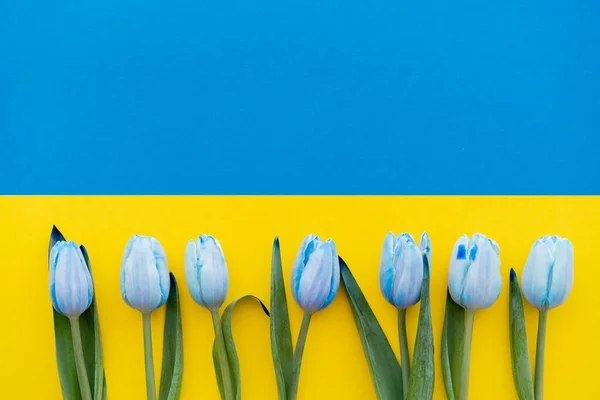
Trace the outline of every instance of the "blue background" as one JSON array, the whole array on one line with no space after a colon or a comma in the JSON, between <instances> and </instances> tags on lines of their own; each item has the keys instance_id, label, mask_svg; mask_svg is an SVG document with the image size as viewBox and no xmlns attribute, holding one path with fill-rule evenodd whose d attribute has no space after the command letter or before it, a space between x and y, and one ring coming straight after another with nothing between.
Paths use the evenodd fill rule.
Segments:
<instances>
[{"instance_id":1,"label":"blue background","mask_svg":"<svg viewBox=\"0 0 600 400\"><path fill-rule=\"evenodd\" d=\"M596 0L560 1L508 0L416 1L316 0L152 1L113 0L49 2L45 1L0 1L0 194L600 194L600 97L600 5Z\"/></svg>"}]
</instances>

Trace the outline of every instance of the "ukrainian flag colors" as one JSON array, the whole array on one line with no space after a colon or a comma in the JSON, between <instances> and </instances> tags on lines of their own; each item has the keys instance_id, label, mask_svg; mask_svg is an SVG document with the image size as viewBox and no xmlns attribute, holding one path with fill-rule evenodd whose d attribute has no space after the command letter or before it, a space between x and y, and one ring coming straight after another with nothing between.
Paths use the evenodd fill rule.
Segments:
<instances>
[{"instance_id":1,"label":"ukrainian flag colors","mask_svg":"<svg viewBox=\"0 0 600 400\"><path fill-rule=\"evenodd\" d=\"M117 399L143 399L144 391L143 349L139 337L141 319L120 297L119 274L123 248L133 232L157 236L165 248L171 270L181 282L185 367L182 399L218 398L211 356L212 331L210 315L199 309L183 285L185 247L189 239L205 231L218 237L227 258L230 275L228 301L250 291L266 301L269 297L271 244L275 234L280 236L285 275L289 277L295 253L305 234L312 232L335 239L339 253L348 262L393 345L397 348L396 311L380 293L378 274L381 244L388 230L404 230L417 234L427 228L432 241L432 313L436 350L436 399L445 399L439 361L439 353L449 259L454 242L461 233L485 232L498 241L501 251L503 287L500 297L491 309L478 312L472 351L471 396L476 399L516 399L511 372L508 329L508 281L510 266L520 274L532 244L541 234L558 232L572 241L575 249L575 284L568 301L549 315L546 355L546 398L594 398L598 392L594 382L597 361L600 357L599 322L594 316L600 307L598 295L597 241L595 232L600 223L600 198L589 197L282 197L185 197L0 197L2 260L0 268L5 284L1 293L3 329L0 334L0 383L0 397L60 398L60 388L55 366L51 307L47 286L47 240L51 224L58 223L62 231L86 245L93 263L110 395ZM327 310L313 317L310 334L320 340L309 340L305 352L300 398L324 398L375 399L372 383L347 301L342 290ZM276 388L270 351L268 321L259 309L248 304L235 313L233 327L240 357L244 397L250 399L276 399ZM535 341L537 310L525 305L529 342ZM290 308L292 331L297 334L302 311L291 301ZM417 309L408 312L408 331L416 329ZM159 333L163 322L158 316L154 330ZM155 335L155 346L160 349L161 335ZM160 352L154 352L159 363Z\"/></svg>"},{"instance_id":2,"label":"ukrainian flag colors","mask_svg":"<svg viewBox=\"0 0 600 400\"><path fill-rule=\"evenodd\" d=\"M86 245L92 261L104 344L109 399L144 399L144 376L139 314L123 303L119 288L119 269L126 240L135 233L158 237L181 286L185 356L182 399L219 398L212 365L210 316L195 306L184 283L184 254L187 241L205 232L219 238L231 272L228 300L249 292L268 300L272 240L280 235L285 273L289 276L294 254L303 237L310 233L333 238L372 306L396 349L396 312L379 291L378 270L382 242L388 231L428 232L432 241L431 295L436 351L436 399L444 399L439 354L450 251L459 235L483 232L501 245L502 293L494 307L477 313L471 363L471 399L515 399L509 354L508 281L511 266L520 274L532 243L546 233L570 238L575 250L575 285L567 303L550 314L546 349L546 399L598 399L600 391L595 380L600 354L598 238L600 195L600 126L598 94L600 90L600 9L595 0L573 2L504 0L479 1L309 0L156 1L105 0L96 2L4 2L0 7L0 192L0 266L3 285L0 294L0 398L60 399L47 281L47 240L53 223L69 238ZM299 399L374 399L374 389L343 290L326 312L315 315L304 358ZM244 399L275 400L276 389L270 352L268 320L256 309L242 304L232 323L240 357ZM536 309L525 306L531 352L536 330ZM302 319L288 288L292 328L295 337ZM408 332L416 330L417 310L408 311ZM163 338L155 334L155 350Z\"/></svg>"}]
</instances>

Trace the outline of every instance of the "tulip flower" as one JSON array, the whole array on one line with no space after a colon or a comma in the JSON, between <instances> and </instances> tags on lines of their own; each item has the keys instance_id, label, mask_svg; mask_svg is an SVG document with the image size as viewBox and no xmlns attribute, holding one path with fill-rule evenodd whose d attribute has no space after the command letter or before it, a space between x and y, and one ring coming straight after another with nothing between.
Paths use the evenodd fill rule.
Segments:
<instances>
[{"instance_id":1,"label":"tulip flower","mask_svg":"<svg viewBox=\"0 0 600 400\"><path fill-rule=\"evenodd\" d=\"M59 241L52 247L50 255L50 279L49 284L51 300L56 311L69 318L78 318L91 304L93 296L93 288L91 275L81 251L77 244L72 241Z\"/></svg>"},{"instance_id":2,"label":"tulip flower","mask_svg":"<svg viewBox=\"0 0 600 400\"><path fill-rule=\"evenodd\" d=\"M131 307L143 313L147 314L160 307L166 302L170 289L170 281L166 255L160 243L153 237L134 235L127 243L122 261L121 276L121 290L124 301Z\"/></svg>"},{"instance_id":3,"label":"tulip flower","mask_svg":"<svg viewBox=\"0 0 600 400\"><path fill-rule=\"evenodd\" d=\"M468 235L460 236L454 247L450 264L448 282L450 294L455 302L464 308L471 311L488 308L496 301L499 296L502 284L500 269L499 246L492 240L481 234L474 234L469 241Z\"/></svg>"},{"instance_id":4,"label":"tulip flower","mask_svg":"<svg viewBox=\"0 0 600 400\"><path fill-rule=\"evenodd\" d=\"M49 268L50 272L49 285L51 299L53 306L56 311L69 318L71 330L75 363L81 394L83 400L91 400L92 398L84 357L79 320L79 316L90 307L93 297L93 285L90 271L79 247L72 241L57 241L51 249L49 259Z\"/></svg>"},{"instance_id":5,"label":"tulip flower","mask_svg":"<svg viewBox=\"0 0 600 400\"><path fill-rule=\"evenodd\" d=\"M302 243L298 252L292 268L292 293L295 300L306 313L311 314L327 307L333 300L339 288L340 279L339 270L339 262L336 248L334 242L330 239L324 242L317 236L311 234L306 237Z\"/></svg>"},{"instance_id":6,"label":"tulip flower","mask_svg":"<svg viewBox=\"0 0 600 400\"><path fill-rule=\"evenodd\" d=\"M380 269L380 288L386 300L399 309L403 310L417 303L420 298L421 288L423 277L423 251L415 243L412 237L409 233L403 233L394 238L393 232L389 232L385 238L381 254Z\"/></svg>"},{"instance_id":7,"label":"tulip flower","mask_svg":"<svg viewBox=\"0 0 600 400\"><path fill-rule=\"evenodd\" d=\"M230 371L219 312L219 308L226 299L229 284L227 266L220 243L214 236L203 234L195 241L191 238L186 247L184 261L186 280L190 294L196 303L210 310L215 334L217 356L220 360L219 365L220 371L214 371L221 375L224 388L224 399L233 399L235 395Z\"/></svg>"},{"instance_id":8,"label":"tulip flower","mask_svg":"<svg viewBox=\"0 0 600 400\"><path fill-rule=\"evenodd\" d=\"M469 239L467 235L462 235L455 244L451 257L448 280L448 286L449 292L454 302L461 306L465 309L465 324L463 358L460 374L460 393L459 400L468 400L468 393L470 362L470 352L474 318L475 311L488 308L496 301L499 296L502 284L500 269L499 246L492 240L481 234L475 234Z\"/></svg>"},{"instance_id":9,"label":"tulip flower","mask_svg":"<svg viewBox=\"0 0 600 400\"><path fill-rule=\"evenodd\" d=\"M385 237L381 254L379 278L381 291L387 301L398 308L398 326L402 367L404 398L407 396L410 367L410 363L406 327L406 309L417 303L420 299L424 268L423 257L430 263L431 257L431 247L429 237L425 231L422 235L419 246L415 244L413 237L408 233L403 233L397 236L390 232Z\"/></svg>"},{"instance_id":10,"label":"tulip flower","mask_svg":"<svg viewBox=\"0 0 600 400\"><path fill-rule=\"evenodd\" d=\"M574 270L573 247L568 239L557 236L545 236L538 239L532 247L526 262L522 275L522 292L527 302L539 310L535 373L535 399L542 399L545 343L547 315L548 310L557 307L565 302L571 291L574 277Z\"/></svg>"},{"instance_id":11,"label":"tulip flower","mask_svg":"<svg viewBox=\"0 0 600 400\"><path fill-rule=\"evenodd\" d=\"M293 358L292 377L287 400L295 400L297 396L300 368L310 321L312 314L324 309L332 302L338 291L340 282L340 269L338 256L335 244L331 239L323 241L317 236L310 234L303 241L299 249L292 268L291 283L293 297L300 307L304 310L304 314Z\"/></svg>"},{"instance_id":12,"label":"tulip flower","mask_svg":"<svg viewBox=\"0 0 600 400\"><path fill-rule=\"evenodd\" d=\"M170 281L166 255L159 241L153 237L134 235L127 243L124 253L121 270L121 293L126 304L142 313L146 375L147 398L152 400L156 399L156 388L154 376L154 367L152 351L151 324L151 312L160 307L167 301L170 290Z\"/></svg>"},{"instance_id":13,"label":"tulip flower","mask_svg":"<svg viewBox=\"0 0 600 400\"><path fill-rule=\"evenodd\" d=\"M217 310L223 303L227 295L228 287L228 272L227 267L220 244L215 238L209 235L202 235L195 241L191 238L186 248L184 262L186 279L189 291L192 297L196 303L211 310L216 308Z\"/></svg>"},{"instance_id":14,"label":"tulip flower","mask_svg":"<svg viewBox=\"0 0 600 400\"><path fill-rule=\"evenodd\" d=\"M538 239L534 244L527 259L522 275L522 293L526 300L534 307L541 311L545 311L563 304L569 295L572 288L574 275L573 260L573 246L568 239L557 236L545 236Z\"/></svg>"}]
</instances>

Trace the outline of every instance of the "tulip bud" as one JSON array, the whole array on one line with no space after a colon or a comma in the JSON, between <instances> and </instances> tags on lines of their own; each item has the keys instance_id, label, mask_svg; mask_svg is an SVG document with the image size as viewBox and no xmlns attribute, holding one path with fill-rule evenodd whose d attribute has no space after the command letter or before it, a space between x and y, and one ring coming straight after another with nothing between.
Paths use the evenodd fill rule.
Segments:
<instances>
[{"instance_id":1,"label":"tulip bud","mask_svg":"<svg viewBox=\"0 0 600 400\"><path fill-rule=\"evenodd\" d=\"M572 288L574 275L573 246L568 239L557 236L545 236L538 239L532 247L522 274L522 293L526 300L533 306L542 311L557 307L565 302Z\"/></svg>"},{"instance_id":2,"label":"tulip bud","mask_svg":"<svg viewBox=\"0 0 600 400\"><path fill-rule=\"evenodd\" d=\"M121 290L124 301L131 307L143 313L148 313L162 306L167 300L170 289L170 281L166 255L159 241L152 237L135 235L128 240L122 261L121 276Z\"/></svg>"},{"instance_id":3,"label":"tulip bud","mask_svg":"<svg viewBox=\"0 0 600 400\"><path fill-rule=\"evenodd\" d=\"M491 306L499 296L502 284L500 269L499 246L492 240L481 234L474 234L469 241L468 235L462 235L455 244L451 257L448 282L449 291L452 298L456 303L469 310L485 309Z\"/></svg>"},{"instance_id":4,"label":"tulip bud","mask_svg":"<svg viewBox=\"0 0 600 400\"><path fill-rule=\"evenodd\" d=\"M195 241L191 238L186 247L184 264L186 279L189 291L193 299L200 305L209 309L218 309L224 302L226 298L228 290L228 270L220 244L217 239L209 235L202 235Z\"/></svg>"},{"instance_id":5,"label":"tulip bud","mask_svg":"<svg viewBox=\"0 0 600 400\"><path fill-rule=\"evenodd\" d=\"M383 295L391 304L400 309L405 309L417 303L420 299L421 289L423 278L423 255L430 254L430 248L429 239L426 233L422 234L422 239L419 248L415 243L412 237L409 233L403 233L395 237L390 231L385 238L381 254L379 278L380 278L380 287Z\"/></svg>"},{"instance_id":6,"label":"tulip bud","mask_svg":"<svg viewBox=\"0 0 600 400\"><path fill-rule=\"evenodd\" d=\"M327 307L333 300L339 288L340 278L340 272L339 261L335 243L330 239L324 242L317 236L310 234L302 242L293 265L291 281L292 293L296 301L305 312L312 313L319 311Z\"/></svg>"},{"instance_id":7,"label":"tulip bud","mask_svg":"<svg viewBox=\"0 0 600 400\"><path fill-rule=\"evenodd\" d=\"M72 241L59 241L52 247L49 258L50 271L49 284L50 294L53 306L58 312L67 317L79 317L91 304L93 296L93 289L92 278L80 248Z\"/></svg>"}]
</instances>

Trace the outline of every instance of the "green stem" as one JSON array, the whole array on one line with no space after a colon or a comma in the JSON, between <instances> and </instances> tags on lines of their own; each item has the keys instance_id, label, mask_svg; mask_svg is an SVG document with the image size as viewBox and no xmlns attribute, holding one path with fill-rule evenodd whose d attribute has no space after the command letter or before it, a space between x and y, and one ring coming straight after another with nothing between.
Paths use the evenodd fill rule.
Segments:
<instances>
[{"instance_id":1,"label":"green stem","mask_svg":"<svg viewBox=\"0 0 600 400\"><path fill-rule=\"evenodd\" d=\"M142 313L144 346L145 360L146 384L147 400L156 400L156 388L154 372L154 367L152 345L151 320L151 317L150 313Z\"/></svg>"},{"instance_id":2,"label":"green stem","mask_svg":"<svg viewBox=\"0 0 600 400\"><path fill-rule=\"evenodd\" d=\"M539 316L537 338L536 356L535 375L535 400L543 400L543 385L544 363L545 344L547 315L547 310L539 311Z\"/></svg>"},{"instance_id":3,"label":"green stem","mask_svg":"<svg viewBox=\"0 0 600 400\"><path fill-rule=\"evenodd\" d=\"M473 328L475 311L466 309L465 312L465 326L463 348L463 358L461 368L458 400L468 400L470 365L470 357L472 337Z\"/></svg>"},{"instance_id":4,"label":"green stem","mask_svg":"<svg viewBox=\"0 0 600 400\"><path fill-rule=\"evenodd\" d=\"M79 321L79 317L70 318L70 323L73 345L76 368L78 379L81 395L83 400L92 400L92 396L86 369L83 351Z\"/></svg>"},{"instance_id":5,"label":"green stem","mask_svg":"<svg viewBox=\"0 0 600 400\"><path fill-rule=\"evenodd\" d=\"M292 374L290 385L288 392L287 400L296 400L297 396L299 381L300 369L306 340L311 317L311 313L306 313L304 314L293 357Z\"/></svg>"},{"instance_id":6,"label":"green stem","mask_svg":"<svg viewBox=\"0 0 600 400\"><path fill-rule=\"evenodd\" d=\"M236 398L233 390L231 374L222 329L221 320L219 314L218 309L212 309L211 312L217 346L217 356L218 356L222 379L224 387L224 392L225 400L233 400Z\"/></svg>"},{"instance_id":7,"label":"green stem","mask_svg":"<svg viewBox=\"0 0 600 400\"><path fill-rule=\"evenodd\" d=\"M409 381L410 371L410 360L407 337L406 324L406 309L398 309L398 328L400 348L401 360L402 375L403 387L403 393L404 399L407 399Z\"/></svg>"}]
</instances>

